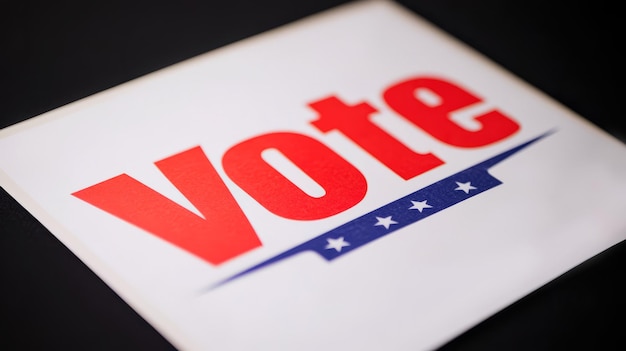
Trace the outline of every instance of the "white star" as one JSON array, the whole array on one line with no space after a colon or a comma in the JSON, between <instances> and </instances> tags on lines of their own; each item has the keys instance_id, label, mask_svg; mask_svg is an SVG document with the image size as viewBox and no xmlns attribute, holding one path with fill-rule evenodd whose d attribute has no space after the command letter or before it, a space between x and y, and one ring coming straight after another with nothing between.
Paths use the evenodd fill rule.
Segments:
<instances>
[{"instance_id":1,"label":"white star","mask_svg":"<svg viewBox=\"0 0 626 351\"><path fill-rule=\"evenodd\" d=\"M343 237L340 237L336 239L328 238L326 239L328 243L325 248L326 249L334 249L338 252L341 252L343 247L350 246L350 243L346 242Z\"/></svg>"},{"instance_id":2,"label":"white star","mask_svg":"<svg viewBox=\"0 0 626 351\"><path fill-rule=\"evenodd\" d=\"M470 182L462 183L458 182L455 183L459 186L453 190L459 190L464 191L467 195L471 190L478 189L470 184L472 183Z\"/></svg>"},{"instance_id":3,"label":"white star","mask_svg":"<svg viewBox=\"0 0 626 351\"><path fill-rule=\"evenodd\" d=\"M389 216L384 218L380 217L376 217L376 219L379 221L375 224L373 225L377 226L384 226L387 230L393 224L397 224L398 222L392 220L392 216Z\"/></svg>"},{"instance_id":4,"label":"white star","mask_svg":"<svg viewBox=\"0 0 626 351\"><path fill-rule=\"evenodd\" d=\"M432 208L432 206L428 204L427 205L427 200L426 200L418 202L419 201L411 201L413 205L413 206L408 209L412 210L410 209L415 209L419 211L420 213L426 208Z\"/></svg>"}]
</instances>

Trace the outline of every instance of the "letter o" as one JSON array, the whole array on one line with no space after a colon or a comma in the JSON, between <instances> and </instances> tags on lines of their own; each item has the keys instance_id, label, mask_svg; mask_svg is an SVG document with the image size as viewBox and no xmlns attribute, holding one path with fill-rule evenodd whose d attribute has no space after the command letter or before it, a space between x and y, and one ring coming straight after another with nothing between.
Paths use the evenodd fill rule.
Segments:
<instances>
[{"instance_id":1,"label":"letter o","mask_svg":"<svg viewBox=\"0 0 626 351\"><path fill-rule=\"evenodd\" d=\"M367 183L361 172L332 150L317 140L301 134L284 132L279 132L261 135L242 142L230 148L224 155L222 161L226 174L241 188L269 211L281 217L297 220L313 220L325 218L342 212L354 206L364 198L367 190ZM322 197L310 196L263 159L262 152L269 149L276 149L326 191Z\"/></svg>"}]
</instances>

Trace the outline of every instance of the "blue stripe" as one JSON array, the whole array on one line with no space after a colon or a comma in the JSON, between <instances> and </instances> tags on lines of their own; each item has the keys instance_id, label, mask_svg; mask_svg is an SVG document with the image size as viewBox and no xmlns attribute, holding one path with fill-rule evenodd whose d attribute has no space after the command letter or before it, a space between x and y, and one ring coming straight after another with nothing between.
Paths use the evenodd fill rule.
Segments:
<instances>
[{"instance_id":1,"label":"blue stripe","mask_svg":"<svg viewBox=\"0 0 626 351\"><path fill-rule=\"evenodd\" d=\"M488 169L535 142L553 133L547 132L531 140L439 181L383 206L299 245L292 248L211 286L206 290L210 290L290 257L306 251L311 251L315 252L327 260L331 261L375 240L392 233L397 230L412 224L501 184L502 182L490 175ZM418 208L410 209L413 205L412 201L419 202L425 201L429 207L424 207L421 212ZM388 216L393 222L387 221L388 229L384 224ZM473 188L461 188L463 184L469 185Z\"/></svg>"}]
</instances>

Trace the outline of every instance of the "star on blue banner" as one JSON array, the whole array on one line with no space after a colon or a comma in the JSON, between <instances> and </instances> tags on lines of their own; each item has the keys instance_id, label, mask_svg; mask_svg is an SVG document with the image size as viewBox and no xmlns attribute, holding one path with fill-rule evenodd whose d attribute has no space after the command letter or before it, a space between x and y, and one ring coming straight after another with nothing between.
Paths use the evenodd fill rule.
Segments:
<instances>
[{"instance_id":1,"label":"star on blue banner","mask_svg":"<svg viewBox=\"0 0 626 351\"><path fill-rule=\"evenodd\" d=\"M423 188L361 216L314 238L279 254L211 286L208 291L280 261L306 251L313 251L329 261L352 252L362 246L404 227L412 224L479 194L503 183L489 174L488 170L495 165L528 146L552 133L548 132L542 135L475 165Z\"/></svg>"}]
</instances>

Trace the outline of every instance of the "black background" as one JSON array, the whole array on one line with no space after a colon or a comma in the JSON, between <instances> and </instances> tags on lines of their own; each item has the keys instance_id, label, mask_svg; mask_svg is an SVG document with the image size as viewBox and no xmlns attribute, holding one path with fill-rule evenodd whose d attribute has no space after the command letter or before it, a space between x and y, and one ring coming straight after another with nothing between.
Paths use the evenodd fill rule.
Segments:
<instances>
[{"instance_id":1,"label":"black background","mask_svg":"<svg viewBox=\"0 0 626 351\"><path fill-rule=\"evenodd\" d=\"M337 5L344 1L175 1L26 1L0 4L0 128L10 125L180 61ZM515 1L399 1L610 133L624 140L624 69L620 50L626 41L616 5L608 6L595 2ZM0 349L119 350L166 350L174 348L129 307L36 220L2 190L0 194ZM522 350L587 349L601 346L605 349L625 349L626 288L622 284L626 262L626 244L620 244L583 264L489 319L443 347L447 350Z\"/></svg>"}]
</instances>

